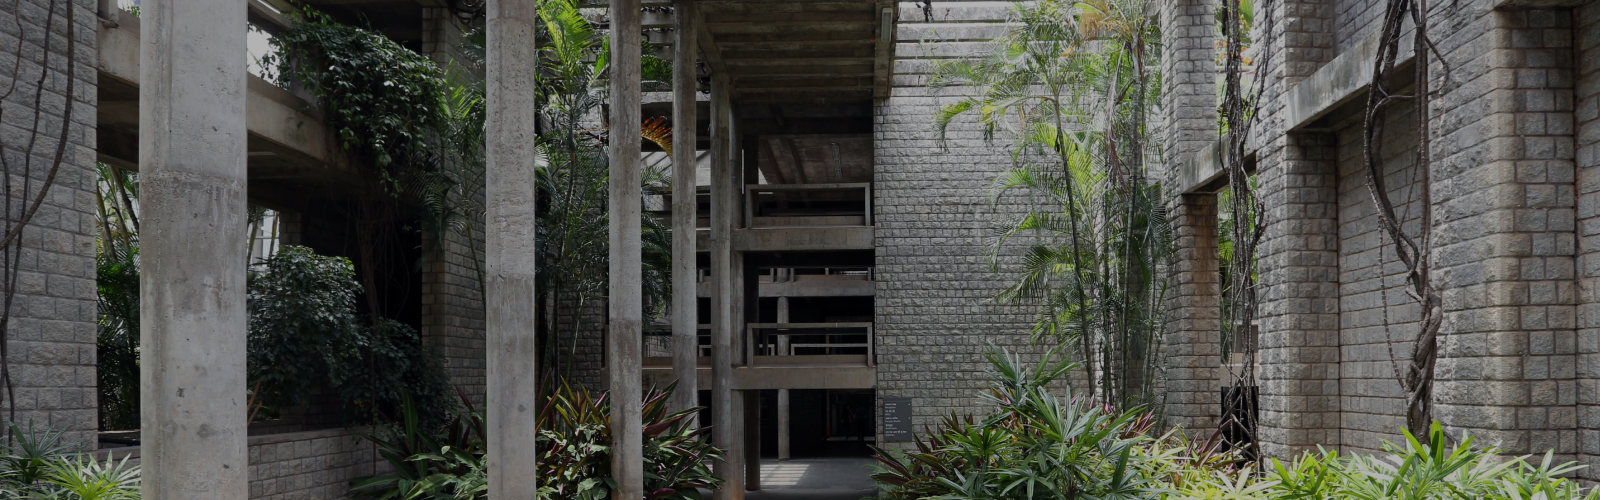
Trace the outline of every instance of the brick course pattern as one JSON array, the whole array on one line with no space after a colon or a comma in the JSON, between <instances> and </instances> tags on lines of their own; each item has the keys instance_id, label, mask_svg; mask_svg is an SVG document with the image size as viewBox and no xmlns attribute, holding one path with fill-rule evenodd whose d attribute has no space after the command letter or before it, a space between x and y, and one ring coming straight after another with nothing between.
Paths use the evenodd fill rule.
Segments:
<instances>
[{"instance_id":1,"label":"brick course pattern","mask_svg":"<svg viewBox=\"0 0 1600 500\"><path fill-rule=\"evenodd\" d=\"M1001 2L934 2L931 21L910 3L901 4L893 95L874 106L874 218L876 222L876 336L878 359L877 397L913 397L913 422L918 434L949 414L983 414L986 410L979 398L987 386L987 362L982 358L990 344L1032 356L1040 351L1028 340L1035 313L1033 307L997 303L994 297L1014 279L989 267L986 244L996 213L1019 212L1024 208L1009 199L996 206L990 204L989 183L1012 164L1004 137L988 142L974 116L963 116L949 126L946 142L940 144L933 117L940 107L955 102L972 90L960 87L934 91L924 87L931 62L953 53L980 54L1003 29L1011 7Z\"/></svg>"},{"instance_id":2,"label":"brick course pattern","mask_svg":"<svg viewBox=\"0 0 1600 500\"><path fill-rule=\"evenodd\" d=\"M22 236L17 292L6 334L11 375L16 401L0 401L0 408L16 410L16 421L69 430L68 439L92 443L97 426L95 236L96 57L98 25L93 0L23 0L0 6L0 68L0 91L14 89L0 101L0 153L4 157L15 193L20 199L25 176L31 183L26 198L37 197L52 162L67 106L72 113L63 162L46 198ZM67 8L74 12L73 93L67 97ZM48 8L54 3L54 20L47 24ZM42 88L36 86L47 66ZM0 412L0 420L9 420L10 415Z\"/></svg>"},{"instance_id":3,"label":"brick course pattern","mask_svg":"<svg viewBox=\"0 0 1600 500\"><path fill-rule=\"evenodd\" d=\"M374 445L358 436L364 429L333 429L327 430L253 436L249 437L249 498L253 500L335 500L352 498L348 493L351 480L360 477L393 472L392 468L377 452ZM94 455L99 459L127 460L129 464L137 465L140 460L139 447L102 450Z\"/></svg>"}]
</instances>

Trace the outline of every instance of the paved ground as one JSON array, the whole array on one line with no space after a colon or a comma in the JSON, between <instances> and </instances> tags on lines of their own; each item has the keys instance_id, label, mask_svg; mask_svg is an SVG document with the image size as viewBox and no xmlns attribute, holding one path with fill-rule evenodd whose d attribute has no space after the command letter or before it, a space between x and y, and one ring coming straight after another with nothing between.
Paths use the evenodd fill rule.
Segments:
<instances>
[{"instance_id":1,"label":"paved ground","mask_svg":"<svg viewBox=\"0 0 1600 500\"><path fill-rule=\"evenodd\" d=\"M746 492L747 500L856 500L875 495L876 491L870 478L872 460L868 458L831 458L827 459L799 459L783 462L772 460L762 460L762 491Z\"/></svg>"}]
</instances>

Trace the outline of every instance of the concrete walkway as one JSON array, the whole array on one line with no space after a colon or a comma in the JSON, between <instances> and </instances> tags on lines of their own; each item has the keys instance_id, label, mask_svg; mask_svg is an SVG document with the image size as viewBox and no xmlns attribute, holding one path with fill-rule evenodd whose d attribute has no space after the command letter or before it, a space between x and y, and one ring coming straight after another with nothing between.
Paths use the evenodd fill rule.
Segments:
<instances>
[{"instance_id":1,"label":"concrete walkway","mask_svg":"<svg viewBox=\"0 0 1600 500\"><path fill-rule=\"evenodd\" d=\"M874 461L869 458L827 458L823 459L799 459L782 462L764 459L761 463L761 479L762 491L748 492L746 496L750 500L857 500L877 494L870 476L873 470L869 467Z\"/></svg>"}]
</instances>

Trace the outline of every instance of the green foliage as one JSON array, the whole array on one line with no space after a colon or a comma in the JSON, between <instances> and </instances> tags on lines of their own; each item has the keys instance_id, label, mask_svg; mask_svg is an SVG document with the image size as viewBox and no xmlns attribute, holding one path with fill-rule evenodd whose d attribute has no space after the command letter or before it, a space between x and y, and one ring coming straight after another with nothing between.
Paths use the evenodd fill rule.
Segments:
<instances>
[{"instance_id":1,"label":"green foliage","mask_svg":"<svg viewBox=\"0 0 1600 500\"><path fill-rule=\"evenodd\" d=\"M1526 457L1506 459L1495 448L1475 448L1473 439L1465 436L1456 445L1435 422L1425 444L1403 428L1404 443L1384 443L1383 454L1343 455L1331 450L1304 453L1289 464L1273 459L1264 474L1232 453L1215 453L1215 442L1188 442L1177 429L1156 437L1152 417L1137 410L1119 411L1073 399L1069 388L1063 401L1050 393L1048 387L1071 367L1055 360L1053 350L1034 368L1025 367L1016 356L991 349L990 391L983 397L995 410L981 419L949 417L917 440L913 451L878 450L877 485L883 500L942 499L997 499L1335 500L1600 500L1600 489L1585 489L1568 477L1582 466L1554 461L1553 449L1533 464Z\"/></svg>"},{"instance_id":2,"label":"green foliage","mask_svg":"<svg viewBox=\"0 0 1600 500\"><path fill-rule=\"evenodd\" d=\"M439 100L444 94L443 71L430 60L375 32L340 24L313 10L304 10L298 23L270 39L275 52L262 58L262 66L275 68L279 84L287 88L304 88L316 97L324 115L325 124L333 131L344 149L382 169L397 165L411 165L424 160L433 151L428 137L444 126Z\"/></svg>"},{"instance_id":3,"label":"green foliage","mask_svg":"<svg viewBox=\"0 0 1600 500\"><path fill-rule=\"evenodd\" d=\"M877 473L873 476L884 500L944 499L1161 499L1172 482L1227 471L1233 462L1230 456L1209 452L1214 446L1189 442L1176 430L1155 438L1150 433L1156 422L1150 415L1135 410L1119 411L1072 398L1069 390L1065 401L1050 393L1049 385L1075 367L1071 364L1055 360L1055 349L1049 352L1035 369L1024 366L1018 357L992 348L987 357L992 365L990 390L984 397L996 410L982 419L949 417L916 442L916 451L902 452L879 449Z\"/></svg>"},{"instance_id":4,"label":"green foliage","mask_svg":"<svg viewBox=\"0 0 1600 500\"><path fill-rule=\"evenodd\" d=\"M486 467L484 461L484 418L463 395L462 404L450 421L440 428L426 427L408 404L400 422L365 438L378 445L379 453L395 468L392 474L354 479L351 490L360 499L486 499ZM609 405L605 394L595 398L582 388L564 384L550 393L537 418L540 498L552 500L603 500L611 490ZM651 499L701 500L696 488L714 488L720 483L711 473L709 462L721 459L721 452L706 442L706 431L690 425L699 408L668 414L666 404L674 387L647 393L642 403L643 419L645 489Z\"/></svg>"},{"instance_id":5,"label":"green foliage","mask_svg":"<svg viewBox=\"0 0 1600 500\"><path fill-rule=\"evenodd\" d=\"M391 474L358 478L352 481L351 491L357 498L374 499L448 498L453 499L468 499L485 498L487 482L485 455L486 430L484 416L475 409L470 399L458 392L461 405L450 409L450 418L440 427L429 426L420 417L417 409L410 399L405 400L400 414L401 420L363 437L376 445L379 453L395 471Z\"/></svg>"},{"instance_id":6,"label":"green foliage","mask_svg":"<svg viewBox=\"0 0 1600 500\"><path fill-rule=\"evenodd\" d=\"M137 429L139 425L139 325L140 317L137 227L138 219L133 208L139 186L135 174L106 164L98 164L96 196L99 228L97 236L96 270L97 302L97 339L99 426L101 430Z\"/></svg>"},{"instance_id":7,"label":"green foliage","mask_svg":"<svg viewBox=\"0 0 1600 500\"><path fill-rule=\"evenodd\" d=\"M571 301L575 312L604 299L607 294L609 262L608 236L609 156L602 137L591 128L606 99L604 79L609 58L609 43L582 15L578 0L541 0L538 5L542 39L550 40L540 47L541 73L547 76L539 82L540 119L548 125L538 139L542 155L535 161L541 209L538 221L537 249L540 304L550 295ZM645 213L641 218L643 254L643 292L647 318L663 311L670 302L670 224L662 219ZM542 364L558 374L573 375L571 355L576 346L582 314L571 314L562 321L546 314L551 335ZM645 186L664 186L664 174L656 169L644 173Z\"/></svg>"},{"instance_id":8,"label":"green foliage","mask_svg":"<svg viewBox=\"0 0 1600 500\"><path fill-rule=\"evenodd\" d=\"M248 300L250 315L249 372L252 389L252 414L261 407L286 408L301 405L315 388L332 387L357 421L374 421L382 412L397 412L405 398L414 398L428 421L436 421L446 413L448 385L441 363L412 328L386 318L370 324L356 314L356 296L360 289L348 258L319 256L306 247L286 246L264 262L265 271L250 276Z\"/></svg>"},{"instance_id":9,"label":"green foliage","mask_svg":"<svg viewBox=\"0 0 1600 500\"><path fill-rule=\"evenodd\" d=\"M1124 409L1142 405L1160 408L1158 357L1165 326L1166 266L1171 256L1171 236L1160 186L1145 178L1146 165L1159 163L1159 148L1149 140L1149 120L1159 100L1159 76L1149 62L1159 60L1159 34L1146 0L1043 1L1014 3L1013 26L984 56L937 63L930 85L936 89L954 86L971 87L971 95L941 109L934 118L941 138L958 117L973 114L989 138L1003 134L1012 140L1014 168L1000 175L992 186L994 205L1024 205L1020 214L1002 211L996 222L1001 231L990 241L990 259L996 269L1021 277L998 298L1040 306L1034 332L1037 341L1074 346L1089 384L1089 396Z\"/></svg>"},{"instance_id":10,"label":"green foliage","mask_svg":"<svg viewBox=\"0 0 1600 500\"><path fill-rule=\"evenodd\" d=\"M132 500L140 498L138 465L128 465L126 456L122 461L108 460L102 463L85 454L74 453L80 445L65 440L63 430L37 429L30 423L26 433L13 422L9 427L10 444L0 445L0 499L77 500Z\"/></svg>"}]
</instances>

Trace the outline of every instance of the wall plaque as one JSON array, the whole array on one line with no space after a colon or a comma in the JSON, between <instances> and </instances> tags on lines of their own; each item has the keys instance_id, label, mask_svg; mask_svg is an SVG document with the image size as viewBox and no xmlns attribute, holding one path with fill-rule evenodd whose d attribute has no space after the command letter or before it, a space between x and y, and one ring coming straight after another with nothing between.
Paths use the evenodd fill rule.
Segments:
<instances>
[{"instance_id":1,"label":"wall plaque","mask_svg":"<svg viewBox=\"0 0 1600 500\"><path fill-rule=\"evenodd\" d=\"M883 419L884 439L888 442L908 442L914 440L914 436L912 412L912 398L904 397L887 398L883 398Z\"/></svg>"}]
</instances>

